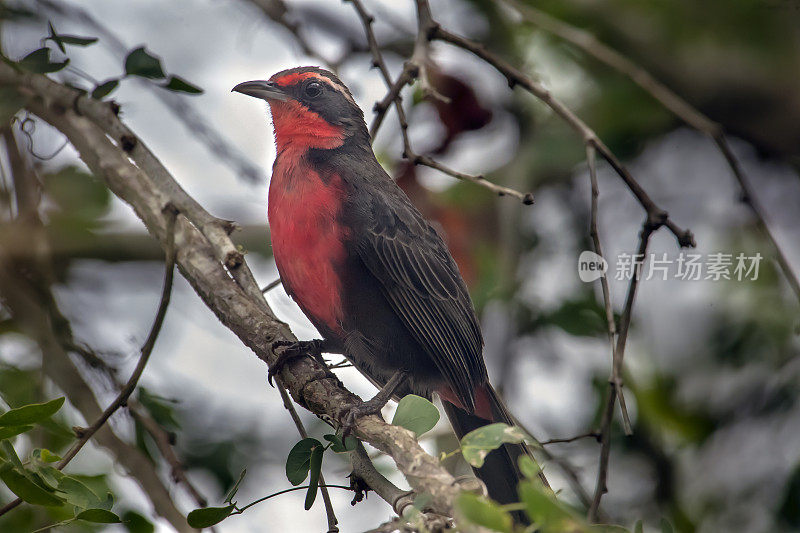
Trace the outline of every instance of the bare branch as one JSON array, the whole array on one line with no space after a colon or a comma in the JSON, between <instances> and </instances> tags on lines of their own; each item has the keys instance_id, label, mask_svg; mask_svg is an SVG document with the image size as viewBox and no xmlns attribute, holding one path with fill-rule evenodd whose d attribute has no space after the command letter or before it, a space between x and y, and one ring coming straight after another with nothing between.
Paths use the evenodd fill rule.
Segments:
<instances>
[{"instance_id":1,"label":"bare branch","mask_svg":"<svg viewBox=\"0 0 800 533\"><path fill-rule=\"evenodd\" d=\"M265 294L270 291L277 287L281 284L281 279L279 278L271 282L260 291L264 294Z\"/></svg>"},{"instance_id":2,"label":"bare branch","mask_svg":"<svg viewBox=\"0 0 800 533\"><path fill-rule=\"evenodd\" d=\"M544 446L545 445L557 444L566 443L570 443L586 438L591 438L599 440L601 434L595 431L593 431L566 438L555 438L540 442L539 444Z\"/></svg>"},{"instance_id":3,"label":"bare branch","mask_svg":"<svg viewBox=\"0 0 800 533\"><path fill-rule=\"evenodd\" d=\"M492 183L483 176L470 175L451 169L427 156L418 154L413 150L408 134L408 122L402 105L401 90L408 84L419 78L427 95L435 95L439 98L444 98L434 91L427 79L426 67L431 32L438 26L433 20L426 0L416 0L418 26L414 49L411 58L405 62L403 69L396 82L392 82L390 74L384 60L372 28L374 17L367 12L360 0L346 0L352 3L363 25L372 57L372 65L378 68L388 89L387 95L375 105L376 115L370 129L370 135L373 139L390 105L394 105L398 117L403 143L403 156L414 164L430 167L457 179L468 181L485 188L500 196L510 196L518 198L528 205L533 203L533 193L524 193Z\"/></svg>"},{"instance_id":4,"label":"bare branch","mask_svg":"<svg viewBox=\"0 0 800 533\"><path fill-rule=\"evenodd\" d=\"M633 434L622 388L622 378L619 371L616 343L616 329L607 276L603 275L599 279L602 291L607 324L608 335L612 357L612 374L611 379L622 410L624 431L628 435ZM590 145L586 145L587 161L591 185L591 214L590 233L593 243L595 253L603 257L597 222L599 189L596 171L596 159L595 148Z\"/></svg>"},{"instance_id":5,"label":"bare branch","mask_svg":"<svg viewBox=\"0 0 800 533\"><path fill-rule=\"evenodd\" d=\"M42 291L21 283L18 276L13 276L4 268L0 268L0 285L4 299L14 311L14 317L26 333L41 346L44 374L69 398L70 402L81 414L85 420L94 420L102 415L102 411L89 385L72 362L53 329L54 322L38 298ZM193 532L186 522L186 518L175 505L167 488L161 480L152 463L139 449L120 439L106 424L95 435L95 442L112 453L116 460L141 487L143 492L152 503L156 513L165 518L178 532ZM17 499L4 506L0 511L4 513L17 506L22 501Z\"/></svg>"},{"instance_id":6,"label":"bare branch","mask_svg":"<svg viewBox=\"0 0 800 533\"><path fill-rule=\"evenodd\" d=\"M529 76L488 50L481 44L443 29L436 25L431 32L430 39L443 41L470 52L491 65L506 78L511 87L519 85L547 105L573 129L580 136L584 143L593 146L602 157L606 160L625 183L647 213L649 222L655 229L665 225L674 235L680 246L695 246L694 237L690 231L679 228L669 217L667 212L658 207L621 162L602 141L592 129L559 100L552 96L549 90Z\"/></svg>"},{"instance_id":7,"label":"bare branch","mask_svg":"<svg viewBox=\"0 0 800 533\"><path fill-rule=\"evenodd\" d=\"M184 485L199 507L204 507L208 505L207 500L189 480L184 470L184 466L178 458L173 449L170 436L166 430L160 426L156 420L150 415L138 401L129 398L127 406L130 413L152 437L162 456L169 464L172 477L175 481Z\"/></svg>"},{"instance_id":8,"label":"bare branch","mask_svg":"<svg viewBox=\"0 0 800 533\"><path fill-rule=\"evenodd\" d=\"M193 138L199 140L218 159L236 170L238 175L252 182L260 182L265 174L232 143L224 137L207 121L193 104L183 96L163 89L149 80L139 79L135 81L152 92L166 107L172 114L191 134ZM88 10L80 6L60 0L36 0L37 5L50 13L78 21L102 37L102 41L122 59L131 49L112 31L101 22Z\"/></svg>"},{"instance_id":9,"label":"bare branch","mask_svg":"<svg viewBox=\"0 0 800 533\"><path fill-rule=\"evenodd\" d=\"M800 301L800 281L767 223L764 209L758 203L738 160L728 145L723 126L708 117L654 77L646 70L623 55L600 41L590 33L553 17L537 8L522 4L516 0L504 0L523 15L525 19L545 30L576 46L589 55L623 74L658 101L666 108L690 126L712 138L725 159L742 192L742 199L751 209L756 217L759 228L769 240L775 252L776 259L786 279L796 296Z\"/></svg>"},{"instance_id":10,"label":"bare branch","mask_svg":"<svg viewBox=\"0 0 800 533\"><path fill-rule=\"evenodd\" d=\"M258 7L268 19L283 27L291 34L303 53L307 56L318 60L329 67L332 63L316 51L300 31L300 24L292 19L289 8L283 0L246 0Z\"/></svg>"},{"instance_id":11,"label":"bare branch","mask_svg":"<svg viewBox=\"0 0 800 533\"><path fill-rule=\"evenodd\" d=\"M600 428L601 438L601 450L599 462L597 481L593 499L588 514L588 519L594 523L598 520L601 497L607 492L607 479L610 450L610 436L615 402L618 388L613 376L620 376L623 363L624 353L627 337L632 315L632 311L642 267L641 263L636 260L634 271L630 280L623 312L620 318L620 323L616 346L616 357L613 362L612 377L609 382ZM644 258L648 247L650 237L655 230L648 217L643 224L639 237L639 243L636 258Z\"/></svg>"},{"instance_id":12,"label":"bare branch","mask_svg":"<svg viewBox=\"0 0 800 533\"><path fill-rule=\"evenodd\" d=\"M175 261L174 230L175 222L178 212L171 206L165 207L167 226L165 272L162 294L152 328L142 348L139 360L132 374L115 399L95 422L87 428L82 428L75 430L79 435L79 439L67 452L57 466L59 470L63 469L80 450L117 410L126 403L128 399L135 389L149 359L162 326L170 300L173 282Z\"/></svg>"}]
</instances>

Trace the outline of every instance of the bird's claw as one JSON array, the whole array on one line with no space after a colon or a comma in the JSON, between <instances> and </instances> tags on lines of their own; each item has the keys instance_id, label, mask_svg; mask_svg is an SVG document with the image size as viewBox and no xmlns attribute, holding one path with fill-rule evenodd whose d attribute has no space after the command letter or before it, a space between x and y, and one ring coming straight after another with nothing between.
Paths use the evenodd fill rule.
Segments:
<instances>
[{"instance_id":1,"label":"bird's claw","mask_svg":"<svg viewBox=\"0 0 800 533\"><path fill-rule=\"evenodd\" d=\"M273 364L269 366L268 373L268 383L273 386L273 377L282 370L285 365L291 360L300 357L308 355L312 357L325 367L325 362L322 356L322 341L318 340L304 341L294 341L280 340L273 342L271 347L273 352L277 353L277 358ZM281 348L280 354L276 351Z\"/></svg>"},{"instance_id":2,"label":"bird's claw","mask_svg":"<svg viewBox=\"0 0 800 533\"><path fill-rule=\"evenodd\" d=\"M352 406L351 405L342 418L342 422L341 426L343 438L349 436L352 432L359 418L366 416L380 413L386 402L374 402L375 398L371 399Z\"/></svg>"}]
</instances>

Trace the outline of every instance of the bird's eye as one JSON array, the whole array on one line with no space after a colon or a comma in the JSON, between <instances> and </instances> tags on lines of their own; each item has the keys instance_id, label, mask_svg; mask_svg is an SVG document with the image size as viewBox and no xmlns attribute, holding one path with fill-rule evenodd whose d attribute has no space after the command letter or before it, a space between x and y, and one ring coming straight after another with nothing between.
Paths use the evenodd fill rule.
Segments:
<instances>
[{"instance_id":1,"label":"bird's eye","mask_svg":"<svg viewBox=\"0 0 800 533\"><path fill-rule=\"evenodd\" d=\"M315 98L322 94L323 90L322 84L318 82L309 82L305 87L304 91L306 96L310 98Z\"/></svg>"}]
</instances>

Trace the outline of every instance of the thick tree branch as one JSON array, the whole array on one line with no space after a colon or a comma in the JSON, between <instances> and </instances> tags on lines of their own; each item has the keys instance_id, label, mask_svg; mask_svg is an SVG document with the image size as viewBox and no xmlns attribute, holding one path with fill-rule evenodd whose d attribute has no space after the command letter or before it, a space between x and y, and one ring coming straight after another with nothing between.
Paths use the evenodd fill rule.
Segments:
<instances>
[{"instance_id":1,"label":"thick tree branch","mask_svg":"<svg viewBox=\"0 0 800 533\"><path fill-rule=\"evenodd\" d=\"M270 347L275 340L295 340L287 325L277 319L261 297L261 292L238 251L228 237L226 224L210 215L183 191L146 146L121 123L107 104L90 100L80 93L39 75L19 73L6 65L0 65L0 83L15 86L28 100L28 108L68 136L87 165L116 194L131 205L150 231L162 244L166 242L167 222L162 208L171 202L184 216L177 221L175 229L177 264L181 272L218 318L264 361L271 365L277 358ZM375 415L359 419L354 429L357 436L392 457L415 491L432 495L431 509L450 516L454 499L459 491L454 479L437 461L423 450L410 431L388 424ZM343 387L337 378L309 357L290 362L282 369L281 376L294 400L319 416L339 420L359 399Z\"/></svg>"}]
</instances>

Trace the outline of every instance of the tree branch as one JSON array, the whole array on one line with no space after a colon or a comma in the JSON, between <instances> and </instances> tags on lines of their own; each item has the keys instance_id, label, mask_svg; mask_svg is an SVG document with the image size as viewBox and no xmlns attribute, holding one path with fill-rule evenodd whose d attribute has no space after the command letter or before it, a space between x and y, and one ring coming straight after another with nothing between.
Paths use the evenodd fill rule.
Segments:
<instances>
[{"instance_id":1,"label":"tree branch","mask_svg":"<svg viewBox=\"0 0 800 533\"><path fill-rule=\"evenodd\" d=\"M121 406L125 405L128 399L135 389L149 359L162 326L170 300L173 282L175 261L174 228L178 212L170 204L165 208L166 216L166 249L165 272L162 293L157 312L151 330L142 348L138 363L129 379L120 391L115 399L104 411L90 427L75 429L80 438L67 452L57 466L59 470L63 469L92 437Z\"/></svg>"},{"instance_id":2,"label":"tree branch","mask_svg":"<svg viewBox=\"0 0 800 533\"><path fill-rule=\"evenodd\" d=\"M408 84L419 78L427 95L437 95L427 80L426 62L428 61L429 35L436 25L431 16L430 9L426 1L416 0L418 26L414 49L411 58L405 62L397 81L393 83L379 46L372 28L374 17L367 12L360 0L345 0L352 3L363 25L372 57L372 65L378 68L388 89L388 93L374 108L376 115L370 128L370 135L373 140L389 106L393 104L398 116L403 143L403 157L416 165L427 166L457 179L470 182L483 187L500 196L510 196L518 198L528 205L533 203L533 193L524 193L492 183L483 176L466 174L450 168L428 156L418 154L413 150L408 133L408 121L402 105L401 90Z\"/></svg>"},{"instance_id":3,"label":"tree branch","mask_svg":"<svg viewBox=\"0 0 800 533\"><path fill-rule=\"evenodd\" d=\"M307 432L288 394L281 378L276 375L275 382L283 401L283 404L289 413L302 439L308 438ZM328 522L328 533L334 533L340 531L337 526L338 522L332 505L323 474L320 471L319 478L319 488L322 494Z\"/></svg>"},{"instance_id":4,"label":"tree branch","mask_svg":"<svg viewBox=\"0 0 800 533\"><path fill-rule=\"evenodd\" d=\"M695 242L691 231L681 229L670 219L666 211L658 207L621 162L602 141L592 129L559 100L552 96L549 90L506 61L489 51L481 44L450 32L437 25L430 32L430 39L445 42L472 53L492 66L508 80L509 86L513 87L518 85L536 97L549 107L571 127L581 138L585 144L594 147L601 156L608 162L630 190L647 213L650 225L656 229L665 225L675 236L680 246L693 247Z\"/></svg>"},{"instance_id":5,"label":"tree branch","mask_svg":"<svg viewBox=\"0 0 800 533\"><path fill-rule=\"evenodd\" d=\"M166 248L167 252L164 284L161 298L153 325L147 339L142 348L138 363L131 376L116 398L88 428L74 428L78 439L70 448L56 466L57 470L62 470L120 407L125 404L137 385L147 363L162 325L170 299L174 271L175 255L173 238L171 231L167 238ZM175 220L177 213L173 208L167 208L169 214L167 220L168 230L174 228ZM0 516L20 504L22 500L18 498L0 509Z\"/></svg>"},{"instance_id":6,"label":"tree branch","mask_svg":"<svg viewBox=\"0 0 800 533\"><path fill-rule=\"evenodd\" d=\"M610 450L610 436L615 402L617 398L618 385L616 379L621 383L621 373L626 342L632 315L632 311L641 273L642 263L636 262L628 288L625 305L621 317L615 352L616 357L613 362L612 375L610 379L601 421L601 449L597 479L593 500L588 512L588 519L592 522L598 521L601 497L607 492L607 478ZM648 247L650 237L655 230L648 217L643 224L640 232L638 249L636 258L644 258Z\"/></svg>"},{"instance_id":7,"label":"tree branch","mask_svg":"<svg viewBox=\"0 0 800 533\"><path fill-rule=\"evenodd\" d=\"M616 329L608 281L606 276L602 275L599 279L603 296L608 335L612 357L612 372L611 381L615 389L615 393L619 400L623 418L623 425L626 435L633 434L622 388L622 378L620 374L620 367L617 363L618 359L616 343ZM587 161L591 185L591 212L590 233L596 254L603 257L597 222L599 190L596 172L596 159L595 148L590 145L586 145Z\"/></svg>"},{"instance_id":8,"label":"tree branch","mask_svg":"<svg viewBox=\"0 0 800 533\"><path fill-rule=\"evenodd\" d=\"M33 294L39 295L40 291L22 284L18 276L12 276L4 265L0 270L0 285L4 299L22 329L41 346L44 374L69 398L70 402L87 421L96 419L102 415L102 411L89 385L71 361L53 330L53 322L45 311L45 307ZM152 503L156 513L166 519L178 532L193 532L186 522L186 518L176 506L152 464L137 448L120 439L106 424L95 435L95 441L102 447L111 451L119 464L139 483L143 492ZM21 500L15 500L0 510L5 512L17 506Z\"/></svg>"},{"instance_id":9,"label":"tree branch","mask_svg":"<svg viewBox=\"0 0 800 533\"><path fill-rule=\"evenodd\" d=\"M131 205L150 231L162 244L166 242L166 220L162 208L170 202L183 214L175 226L176 261L180 271L218 318L264 361L270 364L277 359L271 348L274 340L295 340L286 324L278 320L262 298L258 287L243 259L229 239L223 223L210 215L185 193L142 142L137 139L132 150L126 151L131 143L122 143L121 137L133 135L104 103L90 100L76 91L58 84L43 76L16 72L6 65L0 65L0 84L14 85L27 100L29 109L67 135L86 164L116 194ZM355 435L391 456L416 492L431 494L430 507L441 514L450 515L454 499L459 491L454 479L437 461L423 450L410 431L385 423L380 417L373 415L359 419L354 429ZM349 408L361 400L344 388L336 377L310 358L301 358L286 365L280 374L294 400L319 416L339 421Z\"/></svg>"},{"instance_id":10,"label":"tree branch","mask_svg":"<svg viewBox=\"0 0 800 533\"><path fill-rule=\"evenodd\" d=\"M534 7L522 4L516 0L504 0L522 14L524 18L539 27L578 47L584 52L626 76L684 122L695 129L709 136L716 144L726 161L742 192L742 199L751 209L756 217L759 228L768 239L773 247L777 261L786 279L800 302L800 281L767 223L764 209L756 200L747 178L739 162L728 145L723 126L708 117L654 77L646 70L617 51L601 42L592 34L558 19Z\"/></svg>"}]
</instances>

